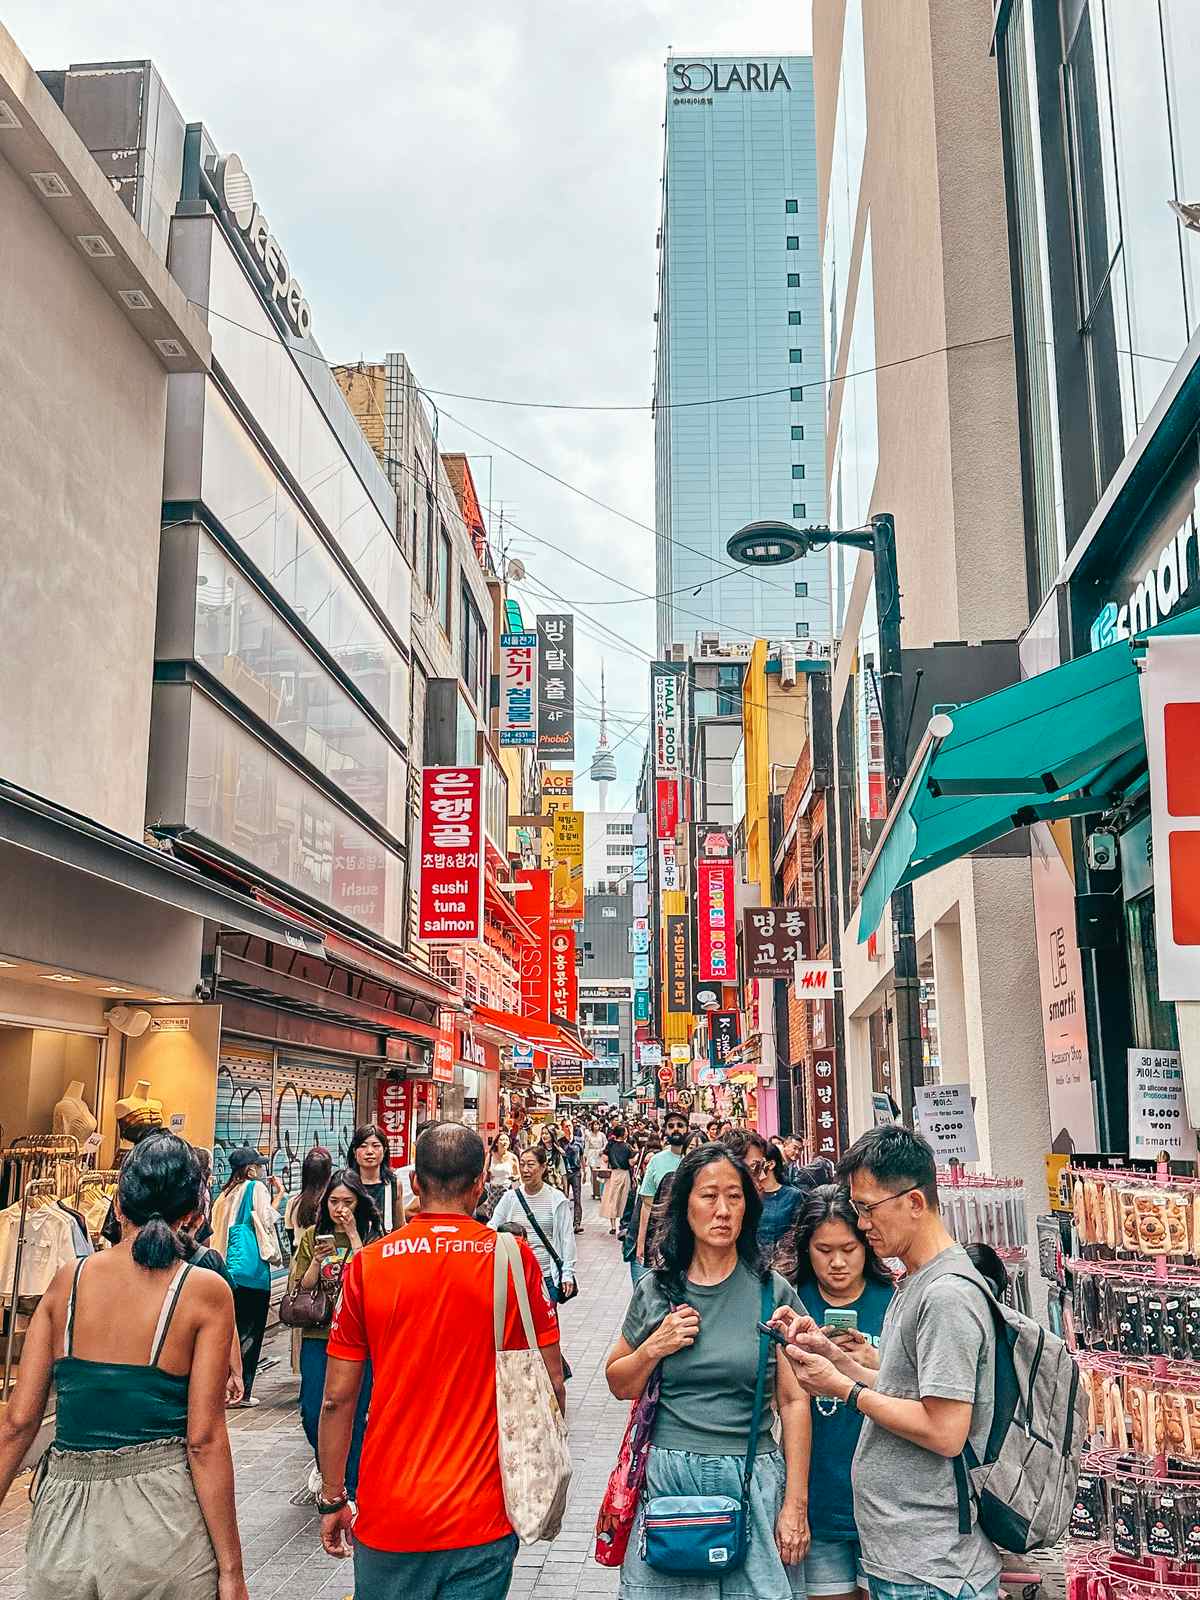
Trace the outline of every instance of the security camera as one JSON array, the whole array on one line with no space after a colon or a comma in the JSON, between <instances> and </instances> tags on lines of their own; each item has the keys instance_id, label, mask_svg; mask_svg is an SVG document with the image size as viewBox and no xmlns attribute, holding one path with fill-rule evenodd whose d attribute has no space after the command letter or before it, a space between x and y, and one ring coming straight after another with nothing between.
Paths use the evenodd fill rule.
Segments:
<instances>
[{"instance_id":1,"label":"security camera","mask_svg":"<svg viewBox=\"0 0 1200 1600\"><path fill-rule=\"evenodd\" d=\"M1110 830L1102 829L1089 834L1086 844L1086 856L1089 869L1094 872L1105 872L1114 870L1118 863L1118 845L1116 833Z\"/></svg>"}]
</instances>

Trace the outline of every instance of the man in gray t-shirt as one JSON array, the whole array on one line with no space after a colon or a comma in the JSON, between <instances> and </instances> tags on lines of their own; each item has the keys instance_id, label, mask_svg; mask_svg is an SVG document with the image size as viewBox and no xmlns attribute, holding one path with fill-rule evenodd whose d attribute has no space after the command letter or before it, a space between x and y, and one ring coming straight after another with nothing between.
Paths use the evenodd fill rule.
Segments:
<instances>
[{"instance_id":1,"label":"man in gray t-shirt","mask_svg":"<svg viewBox=\"0 0 1200 1600\"><path fill-rule=\"evenodd\" d=\"M854 1513L872 1600L995 1600L1001 1563L994 1546L974 1521L970 1533L961 1534L953 1463L968 1441L982 1459L993 1412L995 1337L982 1279L940 1221L934 1157L926 1141L899 1125L885 1125L860 1138L843 1159L838 1175L848 1183L859 1224L878 1256L899 1258L907 1269L883 1323L878 1372L858 1366L853 1357L853 1335L834 1343L808 1320L781 1309L775 1319L795 1342L788 1347L801 1383L811 1395L832 1397L856 1406L865 1418L852 1468Z\"/></svg>"}]
</instances>

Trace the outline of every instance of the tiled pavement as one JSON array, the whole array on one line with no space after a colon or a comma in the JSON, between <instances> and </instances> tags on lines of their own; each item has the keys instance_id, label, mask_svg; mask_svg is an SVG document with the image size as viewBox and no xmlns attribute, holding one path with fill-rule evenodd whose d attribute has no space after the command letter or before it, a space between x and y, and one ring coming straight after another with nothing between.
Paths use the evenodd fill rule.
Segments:
<instances>
[{"instance_id":1,"label":"tiled pavement","mask_svg":"<svg viewBox=\"0 0 1200 1600\"><path fill-rule=\"evenodd\" d=\"M567 1389L574 1472L563 1528L555 1542L522 1547L517 1558L510 1600L593 1600L616 1594L618 1573L598 1567L591 1558L595 1515L626 1419L626 1407L610 1398L603 1374L604 1362L619 1327L630 1292L628 1268L588 1199L585 1232L578 1238L581 1295L562 1311L564 1348L575 1373ZM320 1548L313 1507L292 1505L291 1499L304 1484L311 1459L296 1412L297 1379L291 1375L286 1337L278 1334L266 1346L270 1364L256 1384L262 1407L230 1414L241 1528L251 1600L340 1600L352 1590L351 1563L331 1561ZM23 1557L28 1508L26 1476L16 1481L0 1513L0 1600L24 1600ZM1041 1600L1059 1600L1063 1593L1061 1558L1046 1556L1030 1563L1046 1575Z\"/></svg>"}]
</instances>

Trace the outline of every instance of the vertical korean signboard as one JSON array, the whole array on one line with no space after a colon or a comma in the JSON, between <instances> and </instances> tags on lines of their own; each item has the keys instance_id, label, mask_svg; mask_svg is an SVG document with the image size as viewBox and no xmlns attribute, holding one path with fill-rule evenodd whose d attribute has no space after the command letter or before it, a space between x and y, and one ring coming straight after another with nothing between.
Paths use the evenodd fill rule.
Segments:
<instances>
[{"instance_id":1,"label":"vertical korean signboard","mask_svg":"<svg viewBox=\"0 0 1200 1600\"><path fill-rule=\"evenodd\" d=\"M573 927L553 927L550 936L550 987L549 1008L554 1015L574 1026L578 1021L578 982L576 964L576 935Z\"/></svg>"},{"instance_id":2,"label":"vertical korean signboard","mask_svg":"<svg viewBox=\"0 0 1200 1600\"><path fill-rule=\"evenodd\" d=\"M544 769L542 776L541 815L553 819L560 811L573 809L573 772L569 769ZM554 832L552 825L541 829L540 863L543 867L552 868L554 860Z\"/></svg>"},{"instance_id":3,"label":"vertical korean signboard","mask_svg":"<svg viewBox=\"0 0 1200 1600\"><path fill-rule=\"evenodd\" d=\"M740 1044L740 1012L719 1010L709 1013L707 1019L709 1042L709 1060L713 1067L720 1068L728 1066L736 1055Z\"/></svg>"},{"instance_id":4,"label":"vertical korean signboard","mask_svg":"<svg viewBox=\"0 0 1200 1600\"><path fill-rule=\"evenodd\" d=\"M537 698L536 693L538 650L538 638L536 632L502 633L500 643L500 708L499 741L501 746L534 746L537 739Z\"/></svg>"},{"instance_id":5,"label":"vertical korean signboard","mask_svg":"<svg viewBox=\"0 0 1200 1600\"><path fill-rule=\"evenodd\" d=\"M520 958L521 1015L548 1020L550 996L550 923L551 875L546 869L521 869L516 875L518 882L528 886L515 896L517 910L534 935L534 943L522 945Z\"/></svg>"},{"instance_id":6,"label":"vertical korean signboard","mask_svg":"<svg viewBox=\"0 0 1200 1600\"><path fill-rule=\"evenodd\" d=\"M1166 636L1147 639L1145 664L1140 679L1151 800L1153 869L1159 998L1167 1001L1200 1002L1200 639L1192 636Z\"/></svg>"},{"instance_id":7,"label":"vertical korean signboard","mask_svg":"<svg viewBox=\"0 0 1200 1600\"><path fill-rule=\"evenodd\" d=\"M563 758L573 760L575 755L574 714L574 664L573 616L569 614L538 615L537 622L537 756L544 759Z\"/></svg>"},{"instance_id":8,"label":"vertical korean signboard","mask_svg":"<svg viewBox=\"0 0 1200 1600\"><path fill-rule=\"evenodd\" d=\"M840 1154L837 1095L836 1058L833 1050L815 1050L811 1060L810 1104L810 1122L814 1135L815 1154L836 1162Z\"/></svg>"},{"instance_id":9,"label":"vertical korean signboard","mask_svg":"<svg viewBox=\"0 0 1200 1600\"><path fill-rule=\"evenodd\" d=\"M483 820L481 767L423 767L420 830L420 883L418 913L418 938L434 944L459 944L483 939Z\"/></svg>"},{"instance_id":10,"label":"vertical korean signboard","mask_svg":"<svg viewBox=\"0 0 1200 1600\"><path fill-rule=\"evenodd\" d=\"M812 912L806 907L751 907L743 912L743 949L747 979L786 979L793 977L795 962L812 956Z\"/></svg>"},{"instance_id":11,"label":"vertical korean signboard","mask_svg":"<svg viewBox=\"0 0 1200 1600\"><path fill-rule=\"evenodd\" d=\"M655 769L655 834L658 839L674 837L679 819L679 794L682 765L681 675L674 670L655 668L652 673L653 740Z\"/></svg>"},{"instance_id":12,"label":"vertical korean signboard","mask_svg":"<svg viewBox=\"0 0 1200 1600\"><path fill-rule=\"evenodd\" d=\"M580 921L584 918L584 813L573 809L561 809L554 814L553 847L552 918L555 922Z\"/></svg>"},{"instance_id":13,"label":"vertical korean signboard","mask_svg":"<svg viewBox=\"0 0 1200 1600\"><path fill-rule=\"evenodd\" d=\"M685 915L668 914L665 920L665 936L663 942L664 984L664 1005L667 1013L675 1015L691 1013L691 962L689 918Z\"/></svg>"},{"instance_id":14,"label":"vertical korean signboard","mask_svg":"<svg viewBox=\"0 0 1200 1600\"><path fill-rule=\"evenodd\" d=\"M696 825L694 833L696 944L697 977L701 983L733 984L737 978L736 942L734 920L734 872L729 829L706 823Z\"/></svg>"}]
</instances>

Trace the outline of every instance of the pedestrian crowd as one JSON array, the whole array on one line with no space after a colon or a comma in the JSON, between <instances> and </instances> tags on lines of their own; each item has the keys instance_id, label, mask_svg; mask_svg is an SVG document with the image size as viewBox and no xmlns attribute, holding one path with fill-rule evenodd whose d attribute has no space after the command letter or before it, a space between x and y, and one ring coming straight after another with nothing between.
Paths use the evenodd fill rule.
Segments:
<instances>
[{"instance_id":1,"label":"pedestrian crowd","mask_svg":"<svg viewBox=\"0 0 1200 1600\"><path fill-rule=\"evenodd\" d=\"M1011 1420L1000 1402L1022 1321L1001 1308L1004 1269L992 1252L956 1245L941 1222L934 1155L921 1137L893 1124L865 1134L839 1162L804 1162L801 1143L669 1109L664 1117L512 1125L489 1143L461 1123L420 1124L411 1165L393 1170L380 1128L359 1127L340 1161L319 1146L305 1153L296 1192L286 1198L256 1149L230 1151L228 1180L212 1200L205 1153L162 1131L141 1140L122 1163L107 1249L58 1274L30 1322L13 1399L0 1419L0 1499L27 1460L55 1387L55 1438L34 1473L27 1565L32 1600L246 1600L225 1409L257 1405L253 1390L276 1275L288 1264L279 1320L291 1328L301 1423L314 1457L308 1485L330 1556L353 1557L356 1600L500 1600L508 1593L519 1537L553 1537L566 1499L568 1366L560 1350L559 1314L579 1292L577 1245L587 1187L630 1269L631 1297L605 1371L612 1395L630 1404L629 1426L597 1520L596 1560L620 1568L624 1600L858 1600L996 1600L1003 1561L977 1488ZM1057 1468L1072 1491L1069 1421Z\"/></svg>"}]
</instances>

